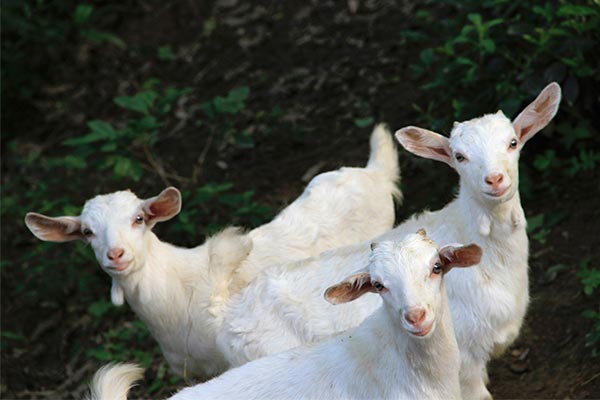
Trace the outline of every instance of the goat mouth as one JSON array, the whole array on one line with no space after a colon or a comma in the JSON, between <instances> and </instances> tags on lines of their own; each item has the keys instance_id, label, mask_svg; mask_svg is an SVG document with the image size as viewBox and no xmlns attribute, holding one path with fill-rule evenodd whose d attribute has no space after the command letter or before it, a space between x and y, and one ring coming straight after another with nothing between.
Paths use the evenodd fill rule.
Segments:
<instances>
[{"instance_id":1,"label":"goat mouth","mask_svg":"<svg viewBox=\"0 0 600 400\"><path fill-rule=\"evenodd\" d=\"M125 261L127 262L118 263L107 266L107 267L110 271L121 272L125 270L130 266L131 262L132 261Z\"/></svg>"},{"instance_id":2,"label":"goat mouth","mask_svg":"<svg viewBox=\"0 0 600 400\"><path fill-rule=\"evenodd\" d=\"M496 190L494 190L490 192L484 192L485 195L495 198L499 198L505 195L509 190L511 186L510 185L502 189Z\"/></svg>"},{"instance_id":3,"label":"goat mouth","mask_svg":"<svg viewBox=\"0 0 600 400\"><path fill-rule=\"evenodd\" d=\"M431 324L419 330L414 331L412 330L407 331L414 336L420 337L421 338L425 337L432 331L434 327L434 323L431 323Z\"/></svg>"}]
</instances>

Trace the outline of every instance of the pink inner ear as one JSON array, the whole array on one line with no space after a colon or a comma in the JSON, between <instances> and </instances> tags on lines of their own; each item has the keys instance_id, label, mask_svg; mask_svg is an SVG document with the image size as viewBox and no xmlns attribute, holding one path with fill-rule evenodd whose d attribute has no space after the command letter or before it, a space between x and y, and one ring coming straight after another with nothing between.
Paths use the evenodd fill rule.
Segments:
<instances>
[{"instance_id":1,"label":"pink inner ear","mask_svg":"<svg viewBox=\"0 0 600 400\"><path fill-rule=\"evenodd\" d=\"M449 156L446 150L446 149L438 147L431 147L430 149L434 152L444 157L448 157Z\"/></svg>"},{"instance_id":2,"label":"pink inner ear","mask_svg":"<svg viewBox=\"0 0 600 400\"><path fill-rule=\"evenodd\" d=\"M482 255L482 248L475 244L471 244L459 247L447 246L441 249L439 253L441 260L444 265L444 271L447 272L452 268L457 267L469 267L480 263Z\"/></svg>"},{"instance_id":3,"label":"pink inner ear","mask_svg":"<svg viewBox=\"0 0 600 400\"><path fill-rule=\"evenodd\" d=\"M31 231L39 238L46 241L59 242L63 242L81 239L84 237L80 232L81 225L79 219L76 217L59 217L53 218L34 213L29 213L26 217L26 222Z\"/></svg>"},{"instance_id":4,"label":"pink inner ear","mask_svg":"<svg viewBox=\"0 0 600 400\"><path fill-rule=\"evenodd\" d=\"M370 280L370 274L366 272L360 273L351 276L342 282L328 288L325 293L326 300L335 305L353 301L366 293L375 291Z\"/></svg>"},{"instance_id":5,"label":"pink inner ear","mask_svg":"<svg viewBox=\"0 0 600 400\"><path fill-rule=\"evenodd\" d=\"M176 215L180 210L181 204L179 191L173 188L164 190L160 195L155 198L147 200L144 205L143 209L149 217L149 220L155 222L169 219Z\"/></svg>"}]
</instances>

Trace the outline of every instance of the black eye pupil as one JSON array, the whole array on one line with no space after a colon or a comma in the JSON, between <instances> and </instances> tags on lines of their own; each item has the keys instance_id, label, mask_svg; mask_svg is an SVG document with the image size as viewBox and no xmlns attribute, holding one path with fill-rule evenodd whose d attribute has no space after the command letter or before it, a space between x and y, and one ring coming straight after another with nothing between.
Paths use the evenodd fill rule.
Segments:
<instances>
[{"instance_id":1,"label":"black eye pupil","mask_svg":"<svg viewBox=\"0 0 600 400\"><path fill-rule=\"evenodd\" d=\"M515 140L514 138L511 142L511 144L510 144L512 148L516 148L517 144L516 138Z\"/></svg>"},{"instance_id":2,"label":"black eye pupil","mask_svg":"<svg viewBox=\"0 0 600 400\"><path fill-rule=\"evenodd\" d=\"M383 285L380 283L376 281L374 283L373 281L373 286L374 286L376 290L381 291L383 289Z\"/></svg>"},{"instance_id":3,"label":"black eye pupil","mask_svg":"<svg viewBox=\"0 0 600 400\"><path fill-rule=\"evenodd\" d=\"M87 236L88 236L92 235L92 231L91 230L86 228L85 230L84 228L83 234Z\"/></svg>"},{"instance_id":4,"label":"black eye pupil","mask_svg":"<svg viewBox=\"0 0 600 400\"><path fill-rule=\"evenodd\" d=\"M437 274L441 273L442 269L442 265L438 263L437 263L434 265L433 272Z\"/></svg>"},{"instance_id":5,"label":"black eye pupil","mask_svg":"<svg viewBox=\"0 0 600 400\"><path fill-rule=\"evenodd\" d=\"M459 153L458 152L455 156L456 160L460 162L464 160L464 156Z\"/></svg>"},{"instance_id":6,"label":"black eye pupil","mask_svg":"<svg viewBox=\"0 0 600 400\"><path fill-rule=\"evenodd\" d=\"M138 223L142 223L144 220L145 219L141 216L137 216L136 218L136 222Z\"/></svg>"}]
</instances>

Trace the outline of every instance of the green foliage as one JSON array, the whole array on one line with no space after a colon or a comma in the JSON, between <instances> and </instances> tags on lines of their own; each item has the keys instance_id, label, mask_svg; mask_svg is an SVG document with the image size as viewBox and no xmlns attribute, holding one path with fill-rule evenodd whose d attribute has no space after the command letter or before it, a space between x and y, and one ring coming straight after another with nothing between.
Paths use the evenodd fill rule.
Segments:
<instances>
[{"instance_id":1,"label":"green foliage","mask_svg":"<svg viewBox=\"0 0 600 400\"><path fill-rule=\"evenodd\" d=\"M226 227L216 219L214 213L209 212L208 206L215 203L223 205L228 219L227 225L257 226L268 221L273 215L272 209L253 200L254 191L247 191L240 194L232 192L233 184L229 183L208 183L193 190L182 190L183 203L186 205L171 228L172 232L184 232L191 243L199 243L199 234L206 235L211 235ZM202 222L203 229L198 229L198 221Z\"/></svg>"},{"instance_id":2,"label":"green foliage","mask_svg":"<svg viewBox=\"0 0 600 400\"><path fill-rule=\"evenodd\" d=\"M578 276L580 278L583 288L584 293L588 296L592 296L600 285L600 270L589 265L593 257L587 257L581 261ZM586 346L591 347L593 356L598 356L600 353L598 350L598 346L600 343L600 303L598 303L597 311L591 310L587 310L583 312L583 316L586 318L592 319L593 323L592 330L586 334Z\"/></svg>"},{"instance_id":3,"label":"green foliage","mask_svg":"<svg viewBox=\"0 0 600 400\"><path fill-rule=\"evenodd\" d=\"M246 108L246 101L250 93L250 89L246 86L231 89L226 96L217 96L211 100L205 102L200 105L202 110L208 119L214 121L220 121L223 125L221 134L225 141L241 148L254 148L254 142L251 133L246 130L237 129L234 124L234 120L229 117L242 113Z\"/></svg>"},{"instance_id":4,"label":"green foliage","mask_svg":"<svg viewBox=\"0 0 600 400\"><path fill-rule=\"evenodd\" d=\"M578 275L584 287L583 290L586 295L591 296L594 292L600 285L600 270L590 266L591 257L588 257L581 261L580 265L580 269Z\"/></svg>"},{"instance_id":5,"label":"green foliage","mask_svg":"<svg viewBox=\"0 0 600 400\"><path fill-rule=\"evenodd\" d=\"M127 46L116 34L95 28L104 11L86 3L79 3L73 10L73 2L66 0L27 0L3 2L2 7L1 20L3 35L2 46L2 97L30 97L37 82L37 75L32 71L36 62L47 63L48 56L55 58L59 57L54 50L69 41L73 40L98 46L106 43L123 49ZM29 54L36 54L36 57L30 57Z\"/></svg>"},{"instance_id":6,"label":"green foliage","mask_svg":"<svg viewBox=\"0 0 600 400\"><path fill-rule=\"evenodd\" d=\"M212 104L216 113L223 114L230 114L234 115L241 111L246 107L245 102L249 95L250 91L247 86L236 88L231 90L226 97L218 96L213 99Z\"/></svg>"},{"instance_id":7,"label":"green foliage","mask_svg":"<svg viewBox=\"0 0 600 400\"><path fill-rule=\"evenodd\" d=\"M373 117L371 116L363 118L358 118L354 119L354 123L357 127L362 128L364 128L373 125L374 121L375 121Z\"/></svg>"},{"instance_id":8,"label":"green foliage","mask_svg":"<svg viewBox=\"0 0 600 400\"><path fill-rule=\"evenodd\" d=\"M154 359L161 357L160 347L155 346L151 353L145 352L137 349L136 343L140 343L148 339L150 334L145 325L140 321L135 320L131 322L127 322L120 326L109 330L102 334L101 345L87 349L86 354L87 356L102 362L115 361L129 362L134 361L140 364L142 367L147 368L151 365Z\"/></svg>"},{"instance_id":9,"label":"green foliage","mask_svg":"<svg viewBox=\"0 0 600 400\"><path fill-rule=\"evenodd\" d=\"M164 61L171 61L175 59L176 55L171 47L171 46L166 45L168 46L162 46L158 48L157 52L157 56L159 60Z\"/></svg>"},{"instance_id":10,"label":"green foliage","mask_svg":"<svg viewBox=\"0 0 600 400\"><path fill-rule=\"evenodd\" d=\"M592 319L593 323L592 330L586 334L586 346L592 348L592 356L597 357L600 353L598 350L598 345L600 342L600 312L591 310L585 310L582 315L586 318Z\"/></svg>"},{"instance_id":11,"label":"green foliage","mask_svg":"<svg viewBox=\"0 0 600 400\"><path fill-rule=\"evenodd\" d=\"M546 244L547 236L551 233L552 227L558 224L562 220L566 217L566 214L562 212L557 212L548 216L542 213L532 216L527 219L527 231L530 236L535 240L541 244Z\"/></svg>"},{"instance_id":12,"label":"green foliage","mask_svg":"<svg viewBox=\"0 0 600 400\"><path fill-rule=\"evenodd\" d=\"M591 120L594 113L592 102L585 100L594 96L594 82L598 83L597 66L597 44L600 40L600 7L592 0L583 1L577 6L565 0L553 2L542 0L515 3L502 0L468 1L445 0L433 7L433 1L425 2L416 13L415 28L400 33L410 46L420 49L420 56L409 65L413 78L418 80L426 94L426 104L413 105L419 113L420 122L436 130L447 130L453 120L466 120L499 107L511 118L549 82L556 81L563 87L563 104L557 118L558 122L555 130L546 130L543 135L551 137L556 144L535 156L534 167L546 176L552 172L572 177L595 169L600 160L599 152L600 138L585 121Z\"/></svg>"},{"instance_id":13,"label":"green foliage","mask_svg":"<svg viewBox=\"0 0 600 400\"><path fill-rule=\"evenodd\" d=\"M90 131L85 135L69 139L62 142L67 146L72 147L74 151L68 160L64 158L49 161L53 163L68 162L71 168L86 168L88 157L96 157L99 170L111 169L116 179L129 178L135 181L139 181L143 172L143 163L134 155L138 153L145 153L147 158L152 158L151 150L158 140L159 129L165 125L165 118L177 100L191 92L190 88L179 89L168 88L161 91L157 89L149 89L143 90L131 96L119 96L114 99L115 104L124 109L134 112L134 117L126 120L124 124L119 124L122 128L115 128L110 122L99 120L91 120L87 124ZM151 87L156 86L156 79L145 83L144 87Z\"/></svg>"}]
</instances>

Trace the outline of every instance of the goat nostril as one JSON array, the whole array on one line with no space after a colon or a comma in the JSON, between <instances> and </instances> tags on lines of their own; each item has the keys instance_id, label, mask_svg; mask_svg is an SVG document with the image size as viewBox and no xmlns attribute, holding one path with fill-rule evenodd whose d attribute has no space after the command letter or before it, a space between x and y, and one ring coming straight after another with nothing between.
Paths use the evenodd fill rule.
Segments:
<instances>
[{"instance_id":1,"label":"goat nostril","mask_svg":"<svg viewBox=\"0 0 600 400\"><path fill-rule=\"evenodd\" d=\"M124 249L120 248L116 248L118 249L112 249L106 253L109 260L113 261L122 257L124 253Z\"/></svg>"},{"instance_id":2,"label":"goat nostril","mask_svg":"<svg viewBox=\"0 0 600 400\"><path fill-rule=\"evenodd\" d=\"M495 185L503 182L503 174L496 174L492 175L489 175L485 177L485 182L490 185Z\"/></svg>"},{"instance_id":3,"label":"goat nostril","mask_svg":"<svg viewBox=\"0 0 600 400\"><path fill-rule=\"evenodd\" d=\"M413 325L417 325L424 321L425 317L426 317L426 313L424 309L420 309L411 312L405 315L405 317L406 321Z\"/></svg>"}]
</instances>

